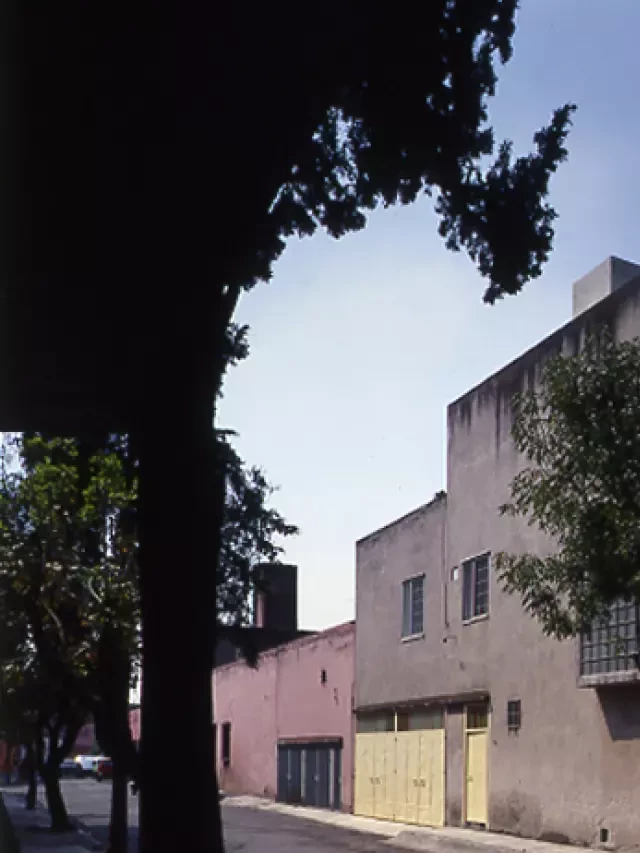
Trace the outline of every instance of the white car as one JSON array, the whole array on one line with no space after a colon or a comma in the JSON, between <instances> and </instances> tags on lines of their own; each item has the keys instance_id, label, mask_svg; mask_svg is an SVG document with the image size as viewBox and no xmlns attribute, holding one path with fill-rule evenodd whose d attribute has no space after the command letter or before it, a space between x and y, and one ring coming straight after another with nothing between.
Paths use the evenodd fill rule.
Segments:
<instances>
[{"instance_id":1,"label":"white car","mask_svg":"<svg viewBox=\"0 0 640 853\"><path fill-rule=\"evenodd\" d=\"M80 766L85 775L95 776L97 772L99 762L107 759L105 756L97 755L99 756L87 755L79 755L74 759Z\"/></svg>"}]
</instances>

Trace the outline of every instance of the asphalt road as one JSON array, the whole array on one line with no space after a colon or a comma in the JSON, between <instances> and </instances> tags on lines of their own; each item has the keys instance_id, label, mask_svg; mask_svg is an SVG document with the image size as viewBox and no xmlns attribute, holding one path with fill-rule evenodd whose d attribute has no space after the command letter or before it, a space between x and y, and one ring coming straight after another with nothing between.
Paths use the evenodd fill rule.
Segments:
<instances>
[{"instance_id":1,"label":"asphalt road","mask_svg":"<svg viewBox=\"0 0 640 853\"><path fill-rule=\"evenodd\" d=\"M378 837L350 831L305 819L223 803L222 812L227 853L298 853L303 850L308 853L389 853L390 848ZM87 829L102 842L107 838L111 786L108 782L98 783L92 780L70 780L62 782L63 792L71 816L80 820ZM138 799L130 796L129 813L131 844L131 853L136 852L138 813Z\"/></svg>"}]
</instances>

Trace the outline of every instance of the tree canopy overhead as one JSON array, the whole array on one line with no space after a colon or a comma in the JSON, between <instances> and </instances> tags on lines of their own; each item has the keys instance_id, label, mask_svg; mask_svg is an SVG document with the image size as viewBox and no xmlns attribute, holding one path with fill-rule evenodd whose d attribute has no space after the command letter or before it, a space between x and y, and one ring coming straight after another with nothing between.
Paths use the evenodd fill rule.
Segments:
<instances>
[{"instance_id":1,"label":"tree canopy overhead","mask_svg":"<svg viewBox=\"0 0 640 853\"><path fill-rule=\"evenodd\" d=\"M512 480L511 501L501 509L506 515L525 518L551 538L558 550L546 557L531 554L499 554L498 569L506 590L521 595L525 609L540 620L546 633L562 638L587 630L596 618L605 617L609 607L619 599L640 600L640 339L618 343L606 331L588 340L583 350L572 356L558 356L545 365L540 386L517 397L513 434L516 446L530 464Z\"/></svg>"},{"instance_id":2,"label":"tree canopy overhead","mask_svg":"<svg viewBox=\"0 0 640 853\"><path fill-rule=\"evenodd\" d=\"M90 413L75 407L82 383L96 390L90 404L118 430L141 396L130 367L142 359L152 365L209 331L219 376L225 332L241 291L268 277L289 235L309 235L321 227L336 237L365 226L367 213L380 205L412 202L422 193L433 194L442 236L450 249L467 251L486 280L485 299L492 302L538 276L552 246L555 212L547 201L550 177L563 159L573 106L549 107L550 121L533 135L533 151L517 158L509 143L496 140L488 117L499 65L511 59L517 0L432 0L419 6L403 2L390 8L352 0L339 8L317 6L309 20L291 0L272 4L185 4L170 18L168 4L157 4L152 17L130 6L125 20L114 10L99 12L82 4L22 7L27 61L31 63L20 121L29 144L23 148L23 209L18 275L8 276L9 312L30 310L30 324L13 343L21 355L20 371L33 374L33 398L51 396L65 374L66 414L80 421ZM114 327L109 305L127 304L128 323L120 324L118 346L108 346ZM104 382L119 365L121 379L111 386L107 411L100 409ZM171 299L159 299L166 282L174 282ZM20 398L13 407L36 405Z\"/></svg>"}]
</instances>

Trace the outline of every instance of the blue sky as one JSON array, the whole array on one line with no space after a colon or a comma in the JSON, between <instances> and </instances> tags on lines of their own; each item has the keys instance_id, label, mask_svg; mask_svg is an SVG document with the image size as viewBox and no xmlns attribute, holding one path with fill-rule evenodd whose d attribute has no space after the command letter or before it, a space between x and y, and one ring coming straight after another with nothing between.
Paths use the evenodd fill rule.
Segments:
<instances>
[{"instance_id":1,"label":"blue sky","mask_svg":"<svg viewBox=\"0 0 640 853\"><path fill-rule=\"evenodd\" d=\"M522 293L490 308L482 303L484 284L466 255L448 253L437 234L437 221L428 198L408 207L376 212L365 231L336 241L323 234L290 242L269 285L261 285L244 297L236 317L251 326L251 356L229 375L219 423L241 433L236 445L247 461L261 465L280 488L273 502L302 533L288 543L286 558L299 566L300 627L322 628L354 616L354 544L357 539L430 499L445 483L445 405L571 318L571 283L612 254L640 263L638 231L640 112L638 104L640 3L636 0L522 0L512 62L501 70L498 94L490 106L497 138L513 138L517 153L529 152L534 131L547 122L553 108L569 100L579 105L569 142L570 158L554 179L551 199L559 213L554 253L542 276Z\"/></svg>"}]
</instances>

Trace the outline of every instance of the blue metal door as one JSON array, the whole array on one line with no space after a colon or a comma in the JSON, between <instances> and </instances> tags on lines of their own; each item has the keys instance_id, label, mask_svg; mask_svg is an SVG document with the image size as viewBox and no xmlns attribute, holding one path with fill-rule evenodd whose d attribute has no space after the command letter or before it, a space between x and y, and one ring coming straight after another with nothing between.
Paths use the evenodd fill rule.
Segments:
<instances>
[{"instance_id":1,"label":"blue metal door","mask_svg":"<svg viewBox=\"0 0 640 853\"><path fill-rule=\"evenodd\" d=\"M297 804L302 803L301 776L301 770L302 748L297 745L278 745L278 761L277 800L284 803Z\"/></svg>"},{"instance_id":2,"label":"blue metal door","mask_svg":"<svg viewBox=\"0 0 640 853\"><path fill-rule=\"evenodd\" d=\"M304 804L310 806L328 808L333 805L330 799L330 757L333 750L333 746L323 745L307 745L304 750Z\"/></svg>"}]
</instances>

